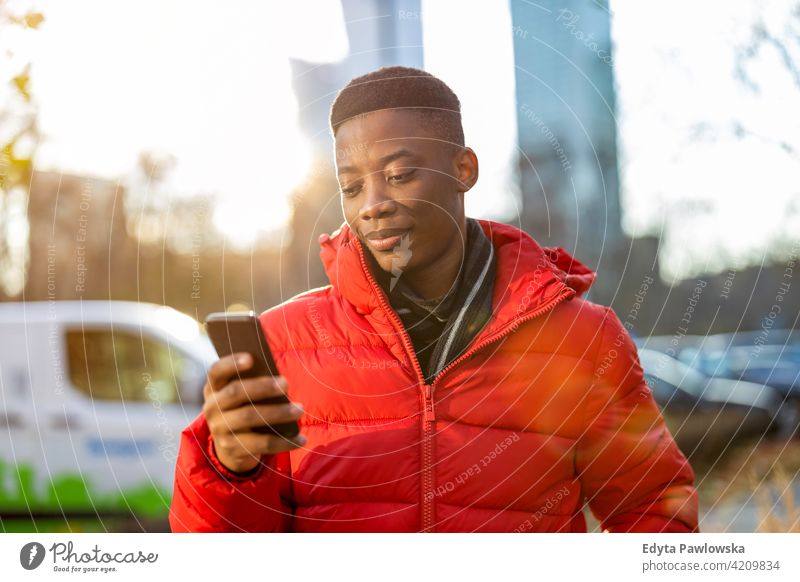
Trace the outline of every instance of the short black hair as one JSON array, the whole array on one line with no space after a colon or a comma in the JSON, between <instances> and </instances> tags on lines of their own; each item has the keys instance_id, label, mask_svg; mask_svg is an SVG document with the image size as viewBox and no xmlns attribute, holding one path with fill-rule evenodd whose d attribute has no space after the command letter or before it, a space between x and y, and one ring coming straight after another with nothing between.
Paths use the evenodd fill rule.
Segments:
<instances>
[{"instance_id":1,"label":"short black hair","mask_svg":"<svg viewBox=\"0 0 800 582\"><path fill-rule=\"evenodd\" d=\"M332 104L330 111L330 125L334 138L341 124L351 119L374 111L390 109L411 109L435 128L441 139L445 140L454 146L464 146L464 135L461 120L460 101L453 91L441 80L424 70L401 66L387 66L354 78L338 93Z\"/></svg>"}]
</instances>

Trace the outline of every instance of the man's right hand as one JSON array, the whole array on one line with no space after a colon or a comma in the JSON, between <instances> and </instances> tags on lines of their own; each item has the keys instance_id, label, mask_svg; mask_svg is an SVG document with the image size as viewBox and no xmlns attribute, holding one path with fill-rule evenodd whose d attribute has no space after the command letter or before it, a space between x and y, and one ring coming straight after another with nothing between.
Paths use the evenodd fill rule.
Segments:
<instances>
[{"instance_id":1,"label":"man's right hand","mask_svg":"<svg viewBox=\"0 0 800 582\"><path fill-rule=\"evenodd\" d=\"M259 465L261 456L291 450L303 445L307 439L301 435L291 438L254 432L255 428L295 421L303 415L302 405L289 403L275 404L257 404L261 400L287 393L287 382L282 376L265 376L243 379L239 379L237 371L244 372L253 365L252 355L245 353L237 353L221 358L209 368L207 381L203 389L204 403L202 411L211 433L217 458L225 467L235 472L247 472Z\"/></svg>"}]
</instances>

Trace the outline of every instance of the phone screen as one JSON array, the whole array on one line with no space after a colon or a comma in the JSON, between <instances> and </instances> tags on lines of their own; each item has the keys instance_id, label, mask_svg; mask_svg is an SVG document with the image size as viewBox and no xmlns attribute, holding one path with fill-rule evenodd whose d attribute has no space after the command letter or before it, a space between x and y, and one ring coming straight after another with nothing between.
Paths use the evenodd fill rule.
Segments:
<instances>
[{"instance_id":1,"label":"phone screen","mask_svg":"<svg viewBox=\"0 0 800 582\"><path fill-rule=\"evenodd\" d=\"M246 352L253 356L254 362L250 369L239 372L239 377L243 379L261 376L275 376L279 373L261 325L255 313L251 312L211 313L206 320L206 330L219 356L223 357L233 353ZM293 422L255 428L254 432L290 437L296 436L299 432L298 422ZM277 404L289 402L285 394L257 402L261 404Z\"/></svg>"},{"instance_id":2,"label":"phone screen","mask_svg":"<svg viewBox=\"0 0 800 582\"><path fill-rule=\"evenodd\" d=\"M255 313L251 312L211 313L206 320L206 330L217 352L220 357L239 352L246 352L252 354L255 360L251 369L241 372L239 376L243 378L267 375L271 376L280 375L260 323Z\"/></svg>"}]
</instances>

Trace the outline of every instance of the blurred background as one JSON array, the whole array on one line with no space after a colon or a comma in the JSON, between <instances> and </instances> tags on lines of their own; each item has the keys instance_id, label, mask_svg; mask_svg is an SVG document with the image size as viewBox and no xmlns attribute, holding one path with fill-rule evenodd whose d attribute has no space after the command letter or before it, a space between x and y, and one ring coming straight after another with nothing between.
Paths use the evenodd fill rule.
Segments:
<instances>
[{"instance_id":1,"label":"blurred background","mask_svg":"<svg viewBox=\"0 0 800 582\"><path fill-rule=\"evenodd\" d=\"M381 66L397 64L424 68L447 82L461 99L466 139L481 160L481 181L467 196L467 214L518 225L544 246L561 246L599 273L588 299L612 307L635 339L650 386L676 439L696 469L703 531L800 531L800 334L800 264L800 1L639 2L595 0L476 2L448 0L352 0L273 3L130 0L0 1L0 502L1 531L164 531L180 430L199 413L204 370L215 357L198 323L211 311L267 308L307 289L327 284L318 255L317 235L335 230L342 221L327 117L331 100L349 79Z\"/></svg>"}]
</instances>

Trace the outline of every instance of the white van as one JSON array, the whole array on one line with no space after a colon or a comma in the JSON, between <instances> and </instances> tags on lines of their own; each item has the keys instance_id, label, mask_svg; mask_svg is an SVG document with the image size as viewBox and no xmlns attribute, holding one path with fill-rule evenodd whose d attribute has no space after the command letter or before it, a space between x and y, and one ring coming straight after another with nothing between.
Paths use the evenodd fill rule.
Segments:
<instances>
[{"instance_id":1,"label":"white van","mask_svg":"<svg viewBox=\"0 0 800 582\"><path fill-rule=\"evenodd\" d=\"M45 301L0 304L0 517L133 513L153 517L166 516L171 498L180 433L200 412L206 369L218 357L196 320L168 307L142 303L107 301Z\"/></svg>"}]
</instances>

